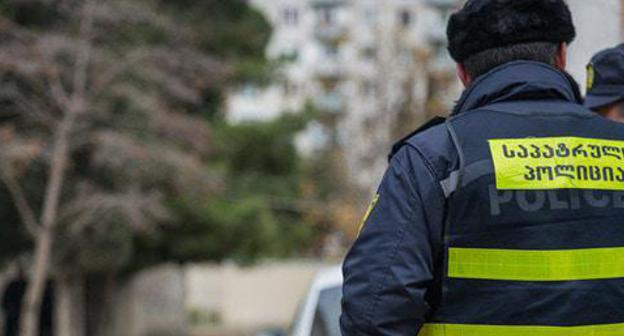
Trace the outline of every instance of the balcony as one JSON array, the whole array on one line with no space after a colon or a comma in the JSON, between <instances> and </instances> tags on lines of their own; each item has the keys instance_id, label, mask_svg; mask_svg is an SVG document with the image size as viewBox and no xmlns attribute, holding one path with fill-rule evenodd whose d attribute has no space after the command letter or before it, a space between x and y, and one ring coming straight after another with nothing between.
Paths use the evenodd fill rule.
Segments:
<instances>
[{"instance_id":1,"label":"balcony","mask_svg":"<svg viewBox=\"0 0 624 336\"><path fill-rule=\"evenodd\" d=\"M337 44L347 36L347 29L344 25L330 24L332 25L320 24L315 27L315 34L316 38L322 42L325 42Z\"/></svg>"},{"instance_id":2,"label":"balcony","mask_svg":"<svg viewBox=\"0 0 624 336\"><path fill-rule=\"evenodd\" d=\"M446 45L447 41L446 26L446 22L441 20L437 20L436 22L431 25L428 33L427 37L429 41L432 45L437 46Z\"/></svg>"},{"instance_id":3,"label":"balcony","mask_svg":"<svg viewBox=\"0 0 624 336\"><path fill-rule=\"evenodd\" d=\"M449 10L456 7L460 4L460 1L456 0L425 0L425 3L433 7L437 8L441 10Z\"/></svg>"},{"instance_id":4,"label":"balcony","mask_svg":"<svg viewBox=\"0 0 624 336\"><path fill-rule=\"evenodd\" d=\"M332 58L326 57L319 61L315 68L315 74L319 79L324 80L330 80L334 79L337 80L343 78L346 74L346 65L342 61Z\"/></svg>"},{"instance_id":5,"label":"balcony","mask_svg":"<svg viewBox=\"0 0 624 336\"><path fill-rule=\"evenodd\" d=\"M349 1L347 0L310 0L309 3L314 7L319 7L336 6L340 6L345 4Z\"/></svg>"},{"instance_id":6,"label":"balcony","mask_svg":"<svg viewBox=\"0 0 624 336\"><path fill-rule=\"evenodd\" d=\"M343 21L343 15L345 11L344 5L347 1L331 0L313 0L312 4L316 16L315 31L316 38L322 41L336 42L342 39L346 34L347 28Z\"/></svg>"},{"instance_id":7,"label":"balcony","mask_svg":"<svg viewBox=\"0 0 624 336\"><path fill-rule=\"evenodd\" d=\"M314 106L321 111L326 112L337 114L345 111L346 107L346 101L344 97L340 93L336 92L327 92L329 93L324 93L318 96L313 99Z\"/></svg>"},{"instance_id":8,"label":"balcony","mask_svg":"<svg viewBox=\"0 0 624 336\"><path fill-rule=\"evenodd\" d=\"M451 59L450 55L444 50L439 50L438 54L434 55L430 68L431 73L439 75L446 75L448 74L455 75L456 66L455 62Z\"/></svg>"}]
</instances>

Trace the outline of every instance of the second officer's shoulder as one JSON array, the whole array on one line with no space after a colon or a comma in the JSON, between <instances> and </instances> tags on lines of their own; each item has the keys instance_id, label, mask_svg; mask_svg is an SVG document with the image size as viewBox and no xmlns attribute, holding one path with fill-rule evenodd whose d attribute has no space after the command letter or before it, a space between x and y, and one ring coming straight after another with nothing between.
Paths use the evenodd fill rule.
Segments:
<instances>
[{"instance_id":1,"label":"second officer's shoulder","mask_svg":"<svg viewBox=\"0 0 624 336\"><path fill-rule=\"evenodd\" d=\"M402 150L406 150L414 153L423 158L434 172L437 178L442 179L446 178L447 173L456 160L457 154L451 140L445 123L446 119L441 117L435 117L405 137L395 143L389 156L389 161Z\"/></svg>"}]
</instances>

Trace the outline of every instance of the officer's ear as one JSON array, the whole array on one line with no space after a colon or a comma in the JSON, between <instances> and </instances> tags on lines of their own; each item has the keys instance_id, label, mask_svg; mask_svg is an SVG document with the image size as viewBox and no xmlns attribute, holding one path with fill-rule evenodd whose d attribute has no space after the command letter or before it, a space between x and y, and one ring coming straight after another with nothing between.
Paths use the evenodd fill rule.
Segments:
<instances>
[{"instance_id":1,"label":"officer's ear","mask_svg":"<svg viewBox=\"0 0 624 336\"><path fill-rule=\"evenodd\" d=\"M467 87L471 84L473 80L469 74L467 72L464 67L461 63L456 63L456 68L457 74L464 86Z\"/></svg>"},{"instance_id":2,"label":"officer's ear","mask_svg":"<svg viewBox=\"0 0 624 336\"><path fill-rule=\"evenodd\" d=\"M555 67L556 67L561 70L565 70L567 65L567 44L562 42L558 45L557 52L555 58Z\"/></svg>"}]
</instances>

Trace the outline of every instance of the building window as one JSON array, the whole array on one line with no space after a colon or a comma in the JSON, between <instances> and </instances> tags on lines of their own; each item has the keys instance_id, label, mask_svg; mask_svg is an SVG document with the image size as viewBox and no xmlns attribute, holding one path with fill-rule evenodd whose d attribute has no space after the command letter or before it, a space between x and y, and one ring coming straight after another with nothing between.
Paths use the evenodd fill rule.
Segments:
<instances>
[{"instance_id":1,"label":"building window","mask_svg":"<svg viewBox=\"0 0 624 336\"><path fill-rule=\"evenodd\" d=\"M283 87L284 95L287 96L293 96L298 94L299 90L299 86L295 83L287 80L283 83Z\"/></svg>"},{"instance_id":2,"label":"building window","mask_svg":"<svg viewBox=\"0 0 624 336\"><path fill-rule=\"evenodd\" d=\"M335 11L333 7L324 7L319 9L319 20L322 24L327 25L333 25L335 22Z\"/></svg>"},{"instance_id":3,"label":"building window","mask_svg":"<svg viewBox=\"0 0 624 336\"><path fill-rule=\"evenodd\" d=\"M371 7L370 7L368 8L367 8L364 15L365 17L365 21L370 24L375 24L377 21L377 12L375 8Z\"/></svg>"},{"instance_id":4,"label":"building window","mask_svg":"<svg viewBox=\"0 0 624 336\"><path fill-rule=\"evenodd\" d=\"M283 20L285 24L290 26L294 26L298 25L299 19L299 12L297 8L290 7L283 9Z\"/></svg>"},{"instance_id":5,"label":"building window","mask_svg":"<svg viewBox=\"0 0 624 336\"><path fill-rule=\"evenodd\" d=\"M366 97L375 96L377 92L377 87L375 83L369 80L366 80L362 82L361 87L361 94Z\"/></svg>"},{"instance_id":6,"label":"building window","mask_svg":"<svg viewBox=\"0 0 624 336\"><path fill-rule=\"evenodd\" d=\"M376 60L377 58L377 50L375 47L371 46L370 46L362 49L361 53L362 57L368 60Z\"/></svg>"},{"instance_id":7,"label":"building window","mask_svg":"<svg viewBox=\"0 0 624 336\"><path fill-rule=\"evenodd\" d=\"M294 47L290 47L292 48L286 48L281 51L279 55L279 60L285 62L295 62L297 61L299 57L299 53L298 48Z\"/></svg>"},{"instance_id":8,"label":"building window","mask_svg":"<svg viewBox=\"0 0 624 336\"><path fill-rule=\"evenodd\" d=\"M404 27L409 27L413 22L413 15L411 11L404 9L406 10L401 10L399 13L399 21L401 26Z\"/></svg>"},{"instance_id":9,"label":"building window","mask_svg":"<svg viewBox=\"0 0 624 336\"><path fill-rule=\"evenodd\" d=\"M412 63L414 57L413 52L414 51L410 49L405 47L401 47L398 52L398 61L402 64L407 65Z\"/></svg>"},{"instance_id":10,"label":"building window","mask_svg":"<svg viewBox=\"0 0 624 336\"><path fill-rule=\"evenodd\" d=\"M338 55L338 47L335 45L329 44L325 44L323 47L325 55L326 56L332 58L336 58Z\"/></svg>"},{"instance_id":11,"label":"building window","mask_svg":"<svg viewBox=\"0 0 624 336\"><path fill-rule=\"evenodd\" d=\"M244 86L243 86L240 92L240 93L244 98L249 99L256 99L258 98L260 93L257 87L253 85L246 85Z\"/></svg>"}]
</instances>

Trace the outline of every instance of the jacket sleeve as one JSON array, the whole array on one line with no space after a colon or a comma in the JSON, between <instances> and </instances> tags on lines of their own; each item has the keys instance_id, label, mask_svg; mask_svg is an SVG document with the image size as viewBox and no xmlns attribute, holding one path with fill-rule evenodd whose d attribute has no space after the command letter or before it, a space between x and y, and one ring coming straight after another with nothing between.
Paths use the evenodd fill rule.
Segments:
<instances>
[{"instance_id":1,"label":"jacket sleeve","mask_svg":"<svg viewBox=\"0 0 624 336\"><path fill-rule=\"evenodd\" d=\"M362 231L346 257L343 267L344 278L341 323L342 336L361 335L417 335L430 308L425 297L433 281L435 258L441 246L445 200L440 186L431 166L416 148L406 146L394 156L378 190L378 200L364 224Z\"/></svg>"}]
</instances>

